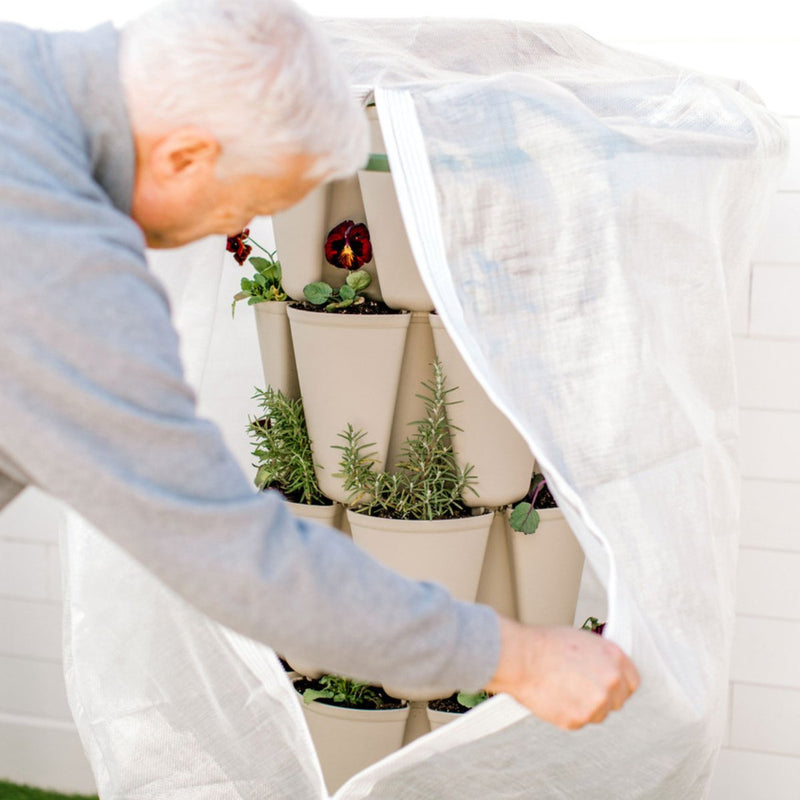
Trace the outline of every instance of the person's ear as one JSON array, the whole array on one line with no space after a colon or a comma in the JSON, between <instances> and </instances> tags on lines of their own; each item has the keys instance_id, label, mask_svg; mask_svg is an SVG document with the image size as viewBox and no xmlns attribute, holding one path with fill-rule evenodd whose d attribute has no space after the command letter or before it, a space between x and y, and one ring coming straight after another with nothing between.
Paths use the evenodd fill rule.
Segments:
<instances>
[{"instance_id":1,"label":"person's ear","mask_svg":"<svg viewBox=\"0 0 800 800\"><path fill-rule=\"evenodd\" d=\"M214 175L220 154L221 148L217 140L205 129L193 126L184 126L166 133L153 147L150 154L150 164L153 176L159 182L170 182L188 180L192 181Z\"/></svg>"}]
</instances>

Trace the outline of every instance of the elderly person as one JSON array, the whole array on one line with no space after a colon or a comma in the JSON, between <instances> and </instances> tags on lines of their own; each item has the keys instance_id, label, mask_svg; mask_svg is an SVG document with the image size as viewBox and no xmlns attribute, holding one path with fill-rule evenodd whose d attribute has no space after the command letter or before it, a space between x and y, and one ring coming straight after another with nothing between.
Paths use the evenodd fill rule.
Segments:
<instances>
[{"instance_id":1,"label":"elderly person","mask_svg":"<svg viewBox=\"0 0 800 800\"><path fill-rule=\"evenodd\" d=\"M508 692L542 718L570 729L601 720L625 701L639 682L634 666L612 642L569 628L530 628L501 617L488 607L455 601L440 587L408 581L372 561L347 539L313 523L293 518L276 493L255 494L213 424L196 415L195 400L184 380L164 289L147 270L144 247L173 247L210 234L236 235L252 217L286 209L323 181L350 174L366 159L365 120L328 45L310 19L285 0L175 0L141 17L119 33L108 25L85 33L45 33L0 25L0 227L3 313L0 319L0 505L28 485L36 485L66 502L198 609L237 631L336 672L399 686L449 691L456 687Z\"/></svg>"}]
</instances>

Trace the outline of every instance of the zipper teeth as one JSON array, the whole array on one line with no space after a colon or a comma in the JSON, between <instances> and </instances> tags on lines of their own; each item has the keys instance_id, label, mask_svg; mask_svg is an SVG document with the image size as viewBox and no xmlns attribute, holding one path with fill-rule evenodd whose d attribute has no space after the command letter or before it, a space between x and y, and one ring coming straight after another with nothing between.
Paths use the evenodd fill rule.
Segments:
<instances>
[{"instance_id":1,"label":"zipper teeth","mask_svg":"<svg viewBox=\"0 0 800 800\"><path fill-rule=\"evenodd\" d=\"M443 285L436 281L434 275L449 279L445 247L441 232L434 182L413 100L408 91L375 87L375 103L403 219L405 223L412 252L417 263L421 277L438 311L460 309L452 282ZM612 550L605 536L591 517L581 499L566 482L547 456L540 451L519 420L507 407L491 385L486 383L471 354L458 347L458 341L454 339L461 355L477 380L490 398L522 435L540 466L547 472L559 495L580 519L586 531L598 541L607 557L608 569L608 584L607 588L608 618L604 634L629 653L631 647L631 619L618 595L618 572ZM450 313L439 314L450 333L457 322Z\"/></svg>"}]
</instances>

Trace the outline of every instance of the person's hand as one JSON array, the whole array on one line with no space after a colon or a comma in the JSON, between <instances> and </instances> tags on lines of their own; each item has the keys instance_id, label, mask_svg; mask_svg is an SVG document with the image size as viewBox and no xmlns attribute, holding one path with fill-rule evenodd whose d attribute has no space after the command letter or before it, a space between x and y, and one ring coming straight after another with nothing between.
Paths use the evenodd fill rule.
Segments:
<instances>
[{"instance_id":1,"label":"person's hand","mask_svg":"<svg viewBox=\"0 0 800 800\"><path fill-rule=\"evenodd\" d=\"M563 729L578 729L589 723L600 723L613 710L619 709L639 685L639 675L632 662L615 644L592 632L568 627L526 626L500 616L501 652L496 672L486 689L491 693L507 692L538 717Z\"/></svg>"}]
</instances>

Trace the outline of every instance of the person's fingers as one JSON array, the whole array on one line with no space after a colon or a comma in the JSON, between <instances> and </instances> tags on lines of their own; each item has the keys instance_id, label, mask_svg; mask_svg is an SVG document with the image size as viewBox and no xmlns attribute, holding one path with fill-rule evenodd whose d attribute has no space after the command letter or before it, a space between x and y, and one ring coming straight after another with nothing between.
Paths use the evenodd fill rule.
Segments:
<instances>
[{"instance_id":1,"label":"person's fingers","mask_svg":"<svg viewBox=\"0 0 800 800\"><path fill-rule=\"evenodd\" d=\"M628 685L630 695L637 690L640 684L641 680L639 673L632 661L626 656L624 659L622 667L623 674Z\"/></svg>"}]
</instances>

